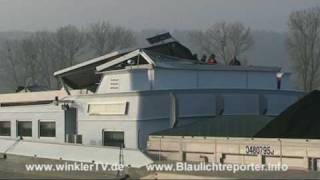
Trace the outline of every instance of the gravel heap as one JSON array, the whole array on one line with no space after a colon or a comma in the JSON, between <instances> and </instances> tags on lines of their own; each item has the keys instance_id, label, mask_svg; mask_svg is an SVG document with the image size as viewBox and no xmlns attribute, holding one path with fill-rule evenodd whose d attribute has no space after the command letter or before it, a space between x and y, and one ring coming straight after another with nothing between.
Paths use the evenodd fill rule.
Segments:
<instances>
[{"instance_id":1,"label":"gravel heap","mask_svg":"<svg viewBox=\"0 0 320 180\"><path fill-rule=\"evenodd\" d=\"M315 90L305 96L289 107L283 112L278 116L270 122L255 135L255 137L272 138L289 138L312 139L320 139L320 91Z\"/></svg>"}]
</instances>

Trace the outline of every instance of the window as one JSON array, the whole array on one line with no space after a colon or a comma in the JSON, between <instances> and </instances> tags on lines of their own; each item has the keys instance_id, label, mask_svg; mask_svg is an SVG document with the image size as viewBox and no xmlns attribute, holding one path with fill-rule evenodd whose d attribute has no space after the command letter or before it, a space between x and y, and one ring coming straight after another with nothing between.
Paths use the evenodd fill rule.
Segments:
<instances>
[{"instance_id":1,"label":"window","mask_svg":"<svg viewBox=\"0 0 320 180\"><path fill-rule=\"evenodd\" d=\"M88 107L88 113L91 115L125 115L127 110L127 103L125 102L121 103L117 103L103 104L89 104Z\"/></svg>"},{"instance_id":2,"label":"window","mask_svg":"<svg viewBox=\"0 0 320 180\"><path fill-rule=\"evenodd\" d=\"M32 122L30 121L18 121L17 124L17 136L28 137L32 137Z\"/></svg>"},{"instance_id":3,"label":"window","mask_svg":"<svg viewBox=\"0 0 320 180\"><path fill-rule=\"evenodd\" d=\"M0 136L11 136L11 125L10 121L0 121Z\"/></svg>"},{"instance_id":4,"label":"window","mask_svg":"<svg viewBox=\"0 0 320 180\"><path fill-rule=\"evenodd\" d=\"M56 137L56 129L55 125L56 126L54 121L40 121L39 124L39 136L42 137Z\"/></svg>"},{"instance_id":5,"label":"window","mask_svg":"<svg viewBox=\"0 0 320 180\"><path fill-rule=\"evenodd\" d=\"M103 131L103 140L104 146L113 146L120 147L122 145L123 148L124 146L124 132L116 131Z\"/></svg>"}]
</instances>

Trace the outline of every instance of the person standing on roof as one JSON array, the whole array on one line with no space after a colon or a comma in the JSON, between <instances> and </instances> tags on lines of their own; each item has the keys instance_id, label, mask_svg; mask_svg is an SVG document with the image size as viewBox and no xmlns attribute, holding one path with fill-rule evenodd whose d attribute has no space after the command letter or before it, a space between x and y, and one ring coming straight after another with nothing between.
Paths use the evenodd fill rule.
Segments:
<instances>
[{"instance_id":1,"label":"person standing on roof","mask_svg":"<svg viewBox=\"0 0 320 180\"><path fill-rule=\"evenodd\" d=\"M209 58L207 63L210 64L217 64L217 60L215 58L215 54L211 54L210 58Z\"/></svg>"},{"instance_id":2,"label":"person standing on roof","mask_svg":"<svg viewBox=\"0 0 320 180\"><path fill-rule=\"evenodd\" d=\"M238 60L236 56L232 57L234 58L229 62L229 65L240 66L241 64L239 60Z\"/></svg>"},{"instance_id":3,"label":"person standing on roof","mask_svg":"<svg viewBox=\"0 0 320 180\"><path fill-rule=\"evenodd\" d=\"M203 55L200 60L200 63L206 63L207 59L207 56L205 55Z\"/></svg>"}]
</instances>

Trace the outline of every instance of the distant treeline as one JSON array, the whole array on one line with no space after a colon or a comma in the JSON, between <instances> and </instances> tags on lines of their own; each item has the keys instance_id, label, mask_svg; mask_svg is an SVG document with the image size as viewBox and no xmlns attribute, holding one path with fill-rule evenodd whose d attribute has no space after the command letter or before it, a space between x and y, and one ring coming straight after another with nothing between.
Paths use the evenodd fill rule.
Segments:
<instances>
[{"instance_id":1,"label":"distant treeline","mask_svg":"<svg viewBox=\"0 0 320 180\"><path fill-rule=\"evenodd\" d=\"M24 37L20 38L2 39L2 43L0 49L0 60L3 77L4 75L7 82L6 85L11 87L10 89L20 86L34 85L34 84L46 86L50 89L54 89L59 88L59 84L53 76L54 72L65 67L78 63L80 58L98 56L117 49L127 48L135 45L136 43L135 37L132 31L119 26L114 26L108 23L102 22L89 25L88 27L83 29L70 25L59 28L55 32L41 31L30 33Z\"/></svg>"},{"instance_id":2,"label":"distant treeline","mask_svg":"<svg viewBox=\"0 0 320 180\"><path fill-rule=\"evenodd\" d=\"M56 31L48 31L26 32L24 37L16 33L6 33L12 35L7 37L0 37L0 46L1 80L4 81L3 85L7 87L1 89L13 90L19 86L39 85L48 87L50 89L55 89L59 88L59 83L53 76L54 72L65 67L71 66L82 61L95 57L120 49L146 45L145 38L164 31L165 30L145 30L138 33L120 26L116 26L106 22L99 22L91 24L84 28L80 28L70 25L58 28ZM206 31L175 31L172 33L188 45L194 52L209 55L215 53L220 60L220 63L224 63L234 55L239 56L243 54L253 45L253 40L249 28L244 27L241 23L231 23L221 22L215 24Z\"/></svg>"},{"instance_id":3,"label":"distant treeline","mask_svg":"<svg viewBox=\"0 0 320 180\"><path fill-rule=\"evenodd\" d=\"M97 22L82 28L71 25L61 27L54 31L20 32L0 32L0 91L11 92L15 90L18 86L39 85L48 87L50 89L56 89L60 88L58 81L53 77L53 73L58 70L107 53L120 49L132 47L139 47L147 45L146 38L163 32L167 30L143 30L138 32L120 26L116 26L106 22ZM171 31L172 35L183 44L190 48L199 58L204 54L208 56L215 53L218 63L225 64L235 55L243 64L248 65L281 66L286 71L294 72L294 84L299 88L309 91L318 87L320 83L319 75L320 71L320 8L312 8L307 10L297 11L292 13L288 21L288 32L277 32L255 31L251 30L240 22L219 22L214 24L205 30L179 30Z\"/></svg>"}]
</instances>

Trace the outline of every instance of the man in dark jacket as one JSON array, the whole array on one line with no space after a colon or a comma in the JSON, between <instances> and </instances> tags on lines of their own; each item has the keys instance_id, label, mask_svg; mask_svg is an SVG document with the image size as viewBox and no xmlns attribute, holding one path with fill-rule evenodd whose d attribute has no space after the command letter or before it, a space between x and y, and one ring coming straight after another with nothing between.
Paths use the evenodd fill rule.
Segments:
<instances>
[{"instance_id":1,"label":"man in dark jacket","mask_svg":"<svg viewBox=\"0 0 320 180\"><path fill-rule=\"evenodd\" d=\"M207 59L207 56L205 55L203 55L200 60L200 63L206 63Z\"/></svg>"},{"instance_id":2,"label":"man in dark jacket","mask_svg":"<svg viewBox=\"0 0 320 180\"><path fill-rule=\"evenodd\" d=\"M240 65L242 64L240 62L236 57L235 55L233 58L229 63L229 65L241 66Z\"/></svg>"}]
</instances>

